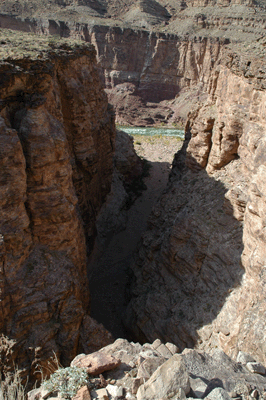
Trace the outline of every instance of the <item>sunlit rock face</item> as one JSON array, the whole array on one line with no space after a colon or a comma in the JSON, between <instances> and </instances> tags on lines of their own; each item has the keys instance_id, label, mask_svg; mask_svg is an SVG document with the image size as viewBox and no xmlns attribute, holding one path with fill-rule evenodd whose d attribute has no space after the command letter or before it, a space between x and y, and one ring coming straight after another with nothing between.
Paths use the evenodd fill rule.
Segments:
<instances>
[{"instance_id":1,"label":"sunlit rock face","mask_svg":"<svg viewBox=\"0 0 266 400\"><path fill-rule=\"evenodd\" d=\"M157 337L173 342L181 348L194 346L205 349L219 346L235 358L239 350L248 351L265 363L265 312L266 308L264 291L265 281L265 237L264 233L265 197L265 109L265 89L264 70L261 66L261 58L248 58L250 54L224 54L219 66L213 71L208 90L208 100L189 115L186 127L186 140L182 149L175 158L168 190L162 197L151 215L149 228L143 237L142 242L134 268L135 280L132 290L132 298L128 308L128 323L136 337L151 340Z\"/></svg>"}]
</instances>

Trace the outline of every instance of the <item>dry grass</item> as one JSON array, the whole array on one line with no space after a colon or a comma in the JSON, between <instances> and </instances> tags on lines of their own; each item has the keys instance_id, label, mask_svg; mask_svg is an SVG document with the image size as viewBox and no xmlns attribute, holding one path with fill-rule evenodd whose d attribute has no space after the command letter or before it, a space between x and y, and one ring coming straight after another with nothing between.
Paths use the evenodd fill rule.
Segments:
<instances>
[{"instance_id":1,"label":"dry grass","mask_svg":"<svg viewBox=\"0 0 266 400\"><path fill-rule=\"evenodd\" d=\"M27 396L26 395L25 388L21 381L20 372L16 369L14 373L9 373L3 377L5 379L0 381L0 400L26 400Z\"/></svg>"}]
</instances>

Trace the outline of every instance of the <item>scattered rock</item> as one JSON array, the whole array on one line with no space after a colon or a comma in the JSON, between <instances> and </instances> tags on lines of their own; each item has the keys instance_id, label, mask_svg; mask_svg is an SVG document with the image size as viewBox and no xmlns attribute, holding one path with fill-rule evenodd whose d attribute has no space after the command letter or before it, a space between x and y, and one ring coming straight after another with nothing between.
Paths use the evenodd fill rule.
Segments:
<instances>
[{"instance_id":1,"label":"scattered rock","mask_svg":"<svg viewBox=\"0 0 266 400\"><path fill-rule=\"evenodd\" d=\"M182 388L186 394L190 391L189 377L186 369L181 355L176 354L169 359L156 370L148 381L138 389L137 396L137 400L158 400L169 395L169 393L173 393L173 396L177 394L179 389Z\"/></svg>"},{"instance_id":2,"label":"scattered rock","mask_svg":"<svg viewBox=\"0 0 266 400\"><path fill-rule=\"evenodd\" d=\"M236 362L240 362L241 364L245 365L249 362L255 362L255 360L252 356L245 352L241 351L240 350L237 356L236 361Z\"/></svg>"},{"instance_id":3,"label":"scattered rock","mask_svg":"<svg viewBox=\"0 0 266 400\"><path fill-rule=\"evenodd\" d=\"M92 399L103 400L109 400L109 398L107 390L105 388L101 388L103 389L93 390L91 393L91 397Z\"/></svg>"},{"instance_id":4,"label":"scattered rock","mask_svg":"<svg viewBox=\"0 0 266 400\"><path fill-rule=\"evenodd\" d=\"M91 398L89 390L87 387L88 386L83 386L83 387L79 389L77 393L73 398L72 400L91 400Z\"/></svg>"},{"instance_id":5,"label":"scattered rock","mask_svg":"<svg viewBox=\"0 0 266 400\"><path fill-rule=\"evenodd\" d=\"M223 388L219 387L217 387L210 392L207 397L210 400L231 400L230 396L229 395Z\"/></svg>"},{"instance_id":6,"label":"scattered rock","mask_svg":"<svg viewBox=\"0 0 266 400\"><path fill-rule=\"evenodd\" d=\"M110 396L111 394L111 398L115 400L119 399L118 398L123 396L123 388L120 386L108 385L106 388L107 391Z\"/></svg>"},{"instance_id":7,"label":"scattered rock","mask_svg":"<svg viewBox=\"0 0 266 400\"><path fill-rule=\"evenodd\" d=\"M152 347L156 350L162 343L160 339L156 339L152 344Z\"/></svg>"},{"instance_id":8,"label":"scattered rock","mask_svg":"<svg viewBox=\"0 0 266 400\"><path fill-rule=\"evenodd\" d=\"M167 342L165 345L172 354L180 353L180 350L175 344Z\"/></svg>"},{"instance_id":9,"label":"scattered rock","mask_svg":"<svg viewBox=\"0 0 266 400\"><path fill-rule=\"evenodd\" d=\"M145 359L144 359L140 365L139 365L137 374L137 378L142 378L147 381L156 370L159 366L163 364L166 360L164 357L149 357Z\"/></svg>"},{"instance_id":10,"label":"scattered rock","mask_svg":"<svg viewBox=\"0 0 266 400\"><path fill-rule=\"evenodd\" d=\"M206 390L207 386L206 380L201 379L203 378L197 377L193 377L195 376L191 374L189 378L191 388L195 397L199 398L203 397L204 394Z\"/></svg>"},{"instance_id":11,"label":"scattered rock","mask_svg":"<svg viewBox=\"0 0 266 400\"><path fill-rule=\"evenodd\" d=\"M168 358L172 357L173 354L171 352L166 346L167 345L162 344L156 349L158 353L162 356L166 358Z\"/></svg>"},{"instance_id":12,"label":"scattered rock","mask_svg":"<svg viewBox=\"0 0 266 400\"><path fill-rule=\"evenodd\" d=\"M114 369L120 365L121 361L112 356L105 354L102 352L96 352L91 354L80 357L80 356L76 357L71 363L71 366L76 366L82 368L87 368L87 372L92 375L96 375L100 374L105 371L108 371Z\"/></svg>"},{"instance_id":13,"label":"scattered rock","mask_svg":"<svg viewBox=\"0 0 266 400\"><path fill-rule=\"evenodd\" d=\"M247 362L246 366L249 371L253 373L262 374L260 375L265 375L265 367L261 364L257 362Z\"/></svg>"}]
</instances>

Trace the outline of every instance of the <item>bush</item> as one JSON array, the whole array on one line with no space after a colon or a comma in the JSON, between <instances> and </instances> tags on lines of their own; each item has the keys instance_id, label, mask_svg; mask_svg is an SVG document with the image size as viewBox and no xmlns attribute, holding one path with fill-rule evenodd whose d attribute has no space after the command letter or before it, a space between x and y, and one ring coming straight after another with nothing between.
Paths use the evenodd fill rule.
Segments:
<instances>
[{"instance_id":1,"label":"bush","mask_svg":"<svg viewBox=\"0 0 266 400\"><path fill-rule=\"evenodd\" d=\"M65 368L60 368L54 373L50 377L50 379L43 383L43 387L50 392L58 392L67 399L71 399L77 392L82 386L86 385L88 380L88 376L86 368L73 367L69 367Z\"/></svg>"}]
</instances>

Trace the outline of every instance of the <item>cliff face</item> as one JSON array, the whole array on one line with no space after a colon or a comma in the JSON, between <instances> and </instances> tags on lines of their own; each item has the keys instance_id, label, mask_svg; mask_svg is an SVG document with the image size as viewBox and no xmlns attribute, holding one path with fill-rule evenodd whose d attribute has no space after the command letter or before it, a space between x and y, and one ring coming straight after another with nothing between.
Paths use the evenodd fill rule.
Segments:
<instances>
[{"instance_id":1,"label":"cliff face","mask_svg":"<svg viewBox=\"0 0 266 400\"><path fill-rule=\"evenodd\" d=\"M153 33L128 29L101 27L95 27L85 35L86 40L94 44L96 50L102 77L104 81L109 100L113 105L116 111L118 123L125 124L146 125L168 123L175 120L174 112L180 116L182 112L173 101L179 94L189 90L191 94L191 102L193 102L193 95L198 99L201 92L208 83L210 72L218 59L224 40L201 38L188 39L169 34ZM188 106L183 102L182 107Z\"/></svg>"},{"instance_id":2,"label":"cliff face","mask_svg":"<svg viewBox=\"0 0 266 400\"><path fill-rule=\"evenodd\" d=\"M118 124L147 125L171 125L185 122L189 110L199 101L201 102L212 70L215 66L224 43L256 43L256 40L265 35L266 15L263 2L248 0L189 0L185 1L163 0L120 1L115 0L101 1L30 1L18 0L14 6L12 0L6 0L1 8L0 19L0 26L21 30L32 31L40 34L67 37L78 37L95 45L102 79L105 84L109 102L114 105Z\"/></svg>"},{"instance_id":3,"label":"cliff face","mask_svg":"<svg viewBox=\"0 0 266 400\"><path fill-rule=\"evenodd\" d=\"M1 180L1 307L0 330L8 337L16 340L13 356L14 362L33 371L46 362L54 350L63 363L68 363L79 350L89 351L100 347L111 339L107 331L89 317L89 297L86 267L86 253L90 251L95 232L95 218L110 189L115 132L113 112L108 107L107 100L102 88L95 63L95 51L88 45L62 43L58 47L53 43L31 36L13 34L9 32L1 35L2 51L0 95L1 99L0 136L1 166L0 170Z\"/></svg>"},{"instance_id":4,"label":"cliff face","mask_svg":"<svg viewBox=\"0 0 266 400\"><path fill-rule=\"evenodd\" d=\"M134 270L135 280L132 299L128 309L128 321L134 321L131 327L136 336L152 340L158 336L165 341L172 341L181 348L193 346L204 348L220 346L230 355L235 357L239 350L248 351L265 363L265 320L263 316L266 307L264 290L265 280L264 273L265 247L264 226L265 204L265 110L264 69L255 57L250 61L250 54L239 56L230 53L224 56L223 63L213 73L209 88L207 101L190 115L186 127L186 139L182 151L175 156L168 192L164 194L151 215L149 227L143 238Z\"/></svg>"}]
</instances>

